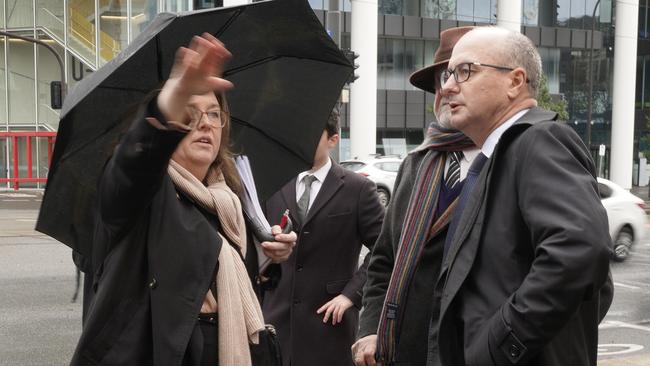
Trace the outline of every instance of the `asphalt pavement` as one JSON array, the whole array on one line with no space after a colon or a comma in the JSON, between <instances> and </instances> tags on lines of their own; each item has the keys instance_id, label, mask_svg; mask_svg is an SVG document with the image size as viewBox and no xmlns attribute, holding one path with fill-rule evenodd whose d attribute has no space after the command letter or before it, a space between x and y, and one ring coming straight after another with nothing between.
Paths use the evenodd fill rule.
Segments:
<instances>
[{"instance_id":1,"label":"asphalt pavement","mask_svg":"<svg viewBox=\"0 0 650 366\"><path fill-rule=\"evenodd\" d=\"M22 191L0 191L0 321L0 366L60 366L68 364L81 331L81 299L73 303L71 299L75 289L75 268L71 259L71 251L64 245L33 230L42 197L42 191ZM599 327L598 366L650 366L650 231L645 240L634 247L630 258L625 263L612 263L612 271L615 284L615 294L613 303L606 317ZM638 189L635 194L642 195Z\"/></svg>"}]
</instances>

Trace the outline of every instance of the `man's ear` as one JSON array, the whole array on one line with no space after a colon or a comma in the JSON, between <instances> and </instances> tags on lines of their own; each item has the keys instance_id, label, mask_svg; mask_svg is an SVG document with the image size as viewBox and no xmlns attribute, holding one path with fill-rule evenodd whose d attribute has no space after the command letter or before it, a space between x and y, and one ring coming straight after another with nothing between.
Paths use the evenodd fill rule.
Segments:
<instances>
[{"instance_id":1,"label":"man's ear","mask_svg":"<svg viewBox=\"0 0 650 366\"><path fill-rule=\"evenodd\" d=\"M508 91L508 95L512 100L523 94L529 95L528 86L528 79L526 71L520 67L516 67L510 74L511 80L510 87Z\"/></svg>"},{"instance_id":2,"label":"man's ear","mask_svg":"<svg viewBox=\"0 0 650 366\"><path fill-rule=\"evenodd\" d=\"M329 137L328 138L328 143L330 148L334 147L339 142L340 138L339 134L335 134Z\"/></svg>"}]
</instances>

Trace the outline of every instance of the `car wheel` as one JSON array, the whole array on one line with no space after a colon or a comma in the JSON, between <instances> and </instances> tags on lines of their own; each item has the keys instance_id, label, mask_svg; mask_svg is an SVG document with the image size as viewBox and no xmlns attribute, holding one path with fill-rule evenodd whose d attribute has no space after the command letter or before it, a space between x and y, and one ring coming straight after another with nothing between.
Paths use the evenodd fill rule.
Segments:
<instances>
[{"instance_id":1,"label":"car wheel","mask_svg":"<svg viewBox=\"0 0 650 366\"><path fill-rule=\"evenodd\" d=\"M377 193L379 197L380 203L385 207L387 206L390 200L390 194L386 189L382 188L377 188Z\"/></svg>"},{"instance_id":2,"label":"car wheel","mask_svg":"<svg viewBox=\"0 0 650 366\"><path fill-rule=\"evenodd\" d=\"M613 259L616 261L621 262L628 258L633 241L633 234L629 228L623 228L618 234L614 242L614 254Z\"/></svg>"}]
</instances>

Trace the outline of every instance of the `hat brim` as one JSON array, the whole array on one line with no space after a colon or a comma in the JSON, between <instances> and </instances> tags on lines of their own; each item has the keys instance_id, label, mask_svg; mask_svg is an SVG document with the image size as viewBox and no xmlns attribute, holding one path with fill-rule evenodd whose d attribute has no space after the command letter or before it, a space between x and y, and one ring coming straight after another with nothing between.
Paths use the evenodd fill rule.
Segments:
<instances>
[{"instance_id":1,"label":"hat brim","mask_svg":"<svg viewBox=\"0 0 650 366\"><path fill-rule=\"evenodd\" d=\"M449 61L442 61L428 66L414 72L409 78L409 82L416 87L423 90L435 94L436 73L439 73L448 62Z\"/></svg>"}]
</instances>

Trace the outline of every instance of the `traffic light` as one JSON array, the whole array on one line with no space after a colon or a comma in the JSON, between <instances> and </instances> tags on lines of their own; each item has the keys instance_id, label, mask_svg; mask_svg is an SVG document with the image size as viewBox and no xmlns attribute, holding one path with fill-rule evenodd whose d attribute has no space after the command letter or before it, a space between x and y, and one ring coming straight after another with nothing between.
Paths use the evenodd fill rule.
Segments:
<instances>
[{"instance_id":1,"label":"traffic light","mask_svg":"<svg viewBox=\"0 0 650 366\"><path fill-rule=\"evenodd\" d=\"M51 108L54 109L61 109L62 107L63 100L62 95L62 85L61 81L53 81L50 83L51 103Z\"/></svg>"},{"instance_id":2,"label":"traffic light","mask_svg":"<svg viewBox=\"0 0 650 366\"><path fill-rule=\"evenodd\" d=\"M358 69L359 65L354 61L360 56L357 53L349 49L345 49L343 50L342 50L345 56L352 65L353 65L354 71L349 77L347 81L347 83L352 83L357 79L360 77L356 74L356 69Z\"/></svg>"}]
</instances>

